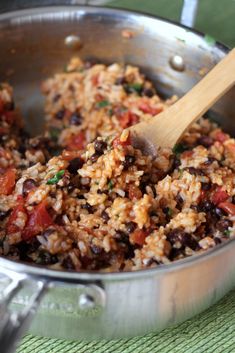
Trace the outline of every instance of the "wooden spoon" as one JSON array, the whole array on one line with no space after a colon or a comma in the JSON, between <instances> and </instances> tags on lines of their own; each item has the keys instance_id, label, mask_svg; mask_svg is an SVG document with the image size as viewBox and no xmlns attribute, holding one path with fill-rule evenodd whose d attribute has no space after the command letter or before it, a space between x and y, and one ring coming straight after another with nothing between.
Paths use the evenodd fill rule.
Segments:
<instances>
[{"instance_id":1,"label":"wooden spoon","mask_svg":"<svg viewBox=\"0 0 235 353\"><path fill-rule=\"evenodd\" d=\"M166 110L159 114L150 118L146 121L142 122L130 127L132 142L135 147L141 149L143 153L148 154L155 155L159 147L168 147L173 148L183 134L190 126L194 122L198 119L224 94L235 84L235 47L198 83L184 96Z\"/></svg>"}]
</instances>

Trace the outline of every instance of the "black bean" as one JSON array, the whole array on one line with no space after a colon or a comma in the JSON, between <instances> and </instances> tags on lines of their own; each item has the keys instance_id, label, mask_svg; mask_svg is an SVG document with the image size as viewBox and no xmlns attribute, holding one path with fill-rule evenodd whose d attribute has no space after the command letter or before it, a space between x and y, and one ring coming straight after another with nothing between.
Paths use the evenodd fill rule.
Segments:
<instances>
[{"instance_id":1,"label":"black bean","mask_svg":"<svg viewBox=\"0 0 235 353\"><path fill-rule=\"evenodd\" d=\"M56 102L60 99L61 95L60 94L56 94L53 98L53 102L55 103Z\"/></svg>"},{"instance_id":2,"label":"black bean","mask_svg":"<svg viewBox=\"0 0 235 353\"><path fill-rule=\"evenodd\" d=\"M216 244L220 244L222 242L220 238L216 237L215 236L214 240Z\"/></svg>"},{"instance_id":3,"label":"black bean","mask_svg":"<svg viewBox=\"0 0 235 353\"><path fill-rule=\"evenodd\" d=\"M133 165L136 159L135 156L130 155L126 155L125 158L126 159L122 162L124 169L126 169L132 165Z\"/></svg>"},{"instance_id":4,"label":"black bean","mask_svg":"<svg viewBox=\"0 0 235 353\"><path fill-rule=\"evenodd\" d=\"M153 97L154 93L155 94L153 89L149 88L144 88L142 92L142 95L144 96L151 97L149 98Z\"/></svg>"},{"instance_id":5,"label":"black bean","mask_svg":"<svg viewBox=\"0 0 235 353\"><path fill-rule=\"evenodd\" d=\"M59 110L55 115L55 118L58 120L62 120L64 117L65 113L65 109L63 109Z\"/></svg>"},{"instance_id":6,"label":"black bean","mask_svg":"<svg viewBox=\"0 0 235 353\"><path fill-rule=\"evenodd\" d=\"M6 211L0 211L0 221L4 220L10 213L12 211L10 210Z\"/></svg>"},{"instance_id":7,"label":"black bean","mask_svg":"<svg viewBox=\"0 0 235 353\"><path fill-rule=\"evenodd\" d=\"M176 206L178 209L182 207L184 201L179 192L176 197L177 206L176 204Z\"/></svg>"},{"instance_id":8,"label":"black bean","mask_svg":"<svg viewBox=\"0 0 235 353\"><path fill-rule=\"evenodd\" d=\"M69 255L63 259L62 264L63 267L68 270L74 270L75 268L75 267L70 256Z\"/></svg>"},{"instance_id":9,"label":"black bean","mask_svg":"<svg viewBox=\"0 0 235 353\"><path fill-rule=\"evenodd\" d=\"M233 226L233 222L231 220L227 219L223 219L219 220L216 224L216 228L220 231L223 232L228 229L228 228Z\"/></svg>"},{"instance_id":10,"label":"black bean","mask_svg":"<svg viewBox=\"0 0 235 353\"><path fill-rule=\"evenodd\" d=\"M197 168L191 167L189 167L188 170L189 173L193 175L204 175L203 171Z\"/></svg>"},{"instance_id":11,"label":"black bean","mask_svg":"<svg viewBox=\"0 0 235 353\"><path fill-rule=\"evenodd\" d=\"M115 81L115 85L121 85L127 82L126 81L126 80L124 76L120 76L122 77L118 77Z\"/></svg>"},{"instance_id":12,"label":"black bean","mask_svg":"<svg viewBox=\"0 0 235 353\"><path fill-rule=\"evenodd\" d=\"M92 252L96 255L98 255L102 253L103 251L104 250L100 247L94 244L90 244L92 245L90 247Z\"/></svg>"},{"instance_id":13,"label":"black bean","mask_svg":"<svg viewBox=\"0 0 235 353\"><path fill-rule=\"evenodd\" d=\"M215 161L217 161L217 159L213 157L208 157L208 159L205 163L204 161L204 165L209 165L213 163Z\"/></svg>"},{"instance_id":14,"label":"black bean","mask_svg":"<svg viewBox=\"0 0 235 353\"><path fill-rule=\"evenodd\" d=\"M59 261L58 260L58 259L56 255L53 255L45 251L40 251L36 260L36 263L42 265L49 265L54 264Z\"/></svg>"},{"instance_id":15,"label":"black bean","mask_svg":"<svg viewBox=\"0 0 235 353\"><path fill-rule=\"evenodd\" d=\"M205 191L207 191L211 189L211 182L206 183L202 182L201 185L201 189Z\"/></svg>"},{"instance_id":16,"label":"black bean","mask_svg":"<svg viewBox=\"0 0 235 353\"><path fill-rule=\"evenodd\" d=\"M100 154L98 153L94 153L90 158L91 162L94 163L97 161L100 156Z\"/></svg>"},{"instance_id":17,"label":"black bean","mask_svg":"<svg viewBox=\"0 0 235 353\"><path fill-rule=\"evenodd\" d=\"M204 135L202 136L198 139L198 143L203 146L206 147L210 147L214 142L214 141L211 137Z\"/></svg>"},{"instance_id":18,"label":"black bean","mask_svg":"<svg viewBox=\"0 0 235 353\"><path fill-rule=\"evenodd\" d=\"M222 216L226 215L226 212L220 208L219 207L215 207L213 210L213 214L218 218L221 218Z\"/></svg>"},{"instance_id":19,"label":"black bean","mask_svg":"<svg viewBox=\"0 0 235 353\"><path fill-rule=\"evenodd\" d=\"M46 230L42 233L42 235L44 238L48 238L51 234L55 232L55 229L50 228Z\"/></svg>"},{"instance_id":20,"label":"black bean","mask_svg":"<svg viewBox=\"0 0 235 353\"><path fill-rule=\"evenodd\" d=\"M35 180L30 178L28 179L27 179L23 182L22 191L24 197L26 197L30 191L37 187L37 184Z\"/></svg>"},{"instance_id":21,"label":"black bean","mask_svg":"<svg viewBox=\"0 0 235 353\"><path fill-rule=\"evenodd\" d=\"M107 148L107 143L105 141L101 140L96 140L94 144L94 147L97 154L103 154L105 149Z\"/></svg>"},{"instance_id":22,"label":"black bean","mask_svg":"<svg viewBox=\"0 0 235 353\"><path fill-rule=\"evenodd\" d=\"M233 196L232 197L232 203L235 204L235 195Z\"/></svg>"},{"instance_id":23,"label":"black bean","mask_svg":"<svg viewBox=\"0 0 235 353\"><path fill-rule=\"evenodd\" d=\"M212 211L214 207L214 205L211 201L207 200L202 202L201 202L199 206L199 209L203 212Z\"/></svg>"},{"instance_id":24,"label":"black bean","mask_svg":"<svg viewBox=\"0 0 235 353\"><path fill-rule=\"evenodd\" d=\"M80 114L81 113L75 112L71 115L70 120L70 124L73 125L77 126L81 125L83 118Z\"/></svg>"},{"instance_id":25,"label":"black bean","mask_svg":"<svg viewBox=\"0 0 235 353\"><path fill-rule=\"evenodd\" d=\"M189 247L193 250L194 250L198 247L198 243L197 242L190 234L185 232L182 228L177 228L175 229L174 229L168 233L167 238L172 245L174 245L174 243L179 242L181 245L181 247L185 247L185 246Z\"/></svg>"},{"instance_id":26,"label":"black bean","mask_svg":"<svg viewBox=\"0 0 235 353\"><path fill-rule=\"evenodd\" d=\"M129 243L129 239L128 235L123 231L119 230L115 233L114 237L119 243L119 241L121 242L130 244Z\"/></svg>"},{"instance_id":27,"label":"black bean","mask_svg":"<svg viewBox=\"0 0 235 353\"><path fill-rule=\"evenodd\" d=\"M128 233L131 233L135 231L133 230L135 230L137 226L136 223L135 223L131 221L131 222L126 223L126 229Z\"/></svg>"},{"instance_id":28,"label":"black bean","mask_svg":"<svg viewBox=\"0 0 235 353\"><path fill-rule=\"evenodd\" d=\"M81 168L82 168L82 167L84 163L83 159L79 157L72 159L69 163L68 168L67 166L68 171L72 174L77 174L77 170Z\"/></svg>"},{"instance_id":29,"label":"black bean","mask_svg":"<svg viewBox=\"0 0 235 353\"><path fill-rule=\"evenodd\" d=\"M108 222L110 218L107 212L104 210L103 212L102 210L101 216L104 222L107 223Z\"/></svg>"},{"instance_id":30,"label":"black bean","mask_svg":"<svg viewBox=\"0 0 235 353\"><path fill-rule=\"evenodd\" d=\"M88 203L84 203L86 204L81 205L81 208L86 210L90 213L92 214L94 212L93 207Z\"/></svg>"}]
</instances>

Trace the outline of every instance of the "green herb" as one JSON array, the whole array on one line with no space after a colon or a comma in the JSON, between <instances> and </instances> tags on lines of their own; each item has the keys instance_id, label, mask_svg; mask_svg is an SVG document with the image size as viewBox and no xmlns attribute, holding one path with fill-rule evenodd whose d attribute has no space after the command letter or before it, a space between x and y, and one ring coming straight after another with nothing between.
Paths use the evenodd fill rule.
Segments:
<instances>
[{"instance_id":1,"label":"green herb","mask_svg":"<svg viewBox=\"0 0 235 353\"><path fill-rule=\"evenodd\" d=\"M183 174L183 169L178 169L179 175L179 179L181 179Z\"/></svg>"},{"instance_id":2,"label":"green herb","mask_svg":"<svg viewBox=\"0 0 235 353\"><path fill-rule=\"evenodd\" d=\"M108 184L108 189L111 190L113 189L114 185L111 179Z\"/></svg>"},{"instance_id":3,"label":"green herb","mask_svg":"<svg viewBox=\"0 0 235 353\"><path fill-rule=\"evenodd\" d=\"M55 174L55 176L49 179L48 179L46 184L50 185L57 184L58 182L63 176L65 172L65 170L61 170Z\"/></svg>"},{"instance_id":4,"label":"green herb","mask_svg":"<svg viewBox=\"0 0 235 353\"><path fill-rule=\"evenodd\" d=\"M108 113L110 117L113 115L113 109L109 109Z\"/></svg>"},{"instance_id":5,"label":"green herb","mask_svg":"<svg viewBox=\"0 0 235 353\"><path fill-rule=\"evenodd\" d=\"M50 136L52 139L52 140L57 141L60 133L60 129L56 128L57 127L53 127L49 130Z\"/></svg>"},{"instance_id":6,"label":"green herb","mask_svg":"<svg viewBox=\"0 0 235 353\"><path fill-rule=\"evenodd\" d=\"M231 231L227 230L224 231L224 236L229 237L230 237L231 233Z\"/></svg>"},{"instance_id":7,"label":"green herb","mask_svg":"<svg viewBox=\"0 0 235 353\"><path fill-rule=\"evenodd\" d=\"M182 145L184 144L178 143L180 144L176 144L173 148L172 150L174 154L175 152L176 156L177 154L181 154L183 152L187 149L186 146Z\"/></svg>"},{"instance_id":8,"label":"green herb","mask_svg":"<svg viewBox=\"0 0 235 353\"><path fill-rule=\"evenodd\" d=\"M173 210L169 207L167 207L167 214L170 218L173 214Z\"/></svg>"},{"instance_id":9,"label":"green herb","mask_svg":"<svg viewBox=\"0 0 235 353\"><path fill-rule=\"evenodd\" d=\"M124 86L125 90L129 93L135 92L139 94L140 93L141 93L143 85L141 84L143 83L130 83L125 85Z\"/></svg>"},{"instance_id":10,"label":"green herb","mask_svg":"<svg viewBox=\"0 0 235 353\"><path fill-rule=\"evenodd\" d=\"M102 108L107 106L111 103L108 102L110 101L104 100L103 101L97 102L96 106L100 108Z\"/></svg>"},{"instance_id":11,"label":"green herb","mask_svg":"<svg viewBox=\"0 0 235 353\"><path fill-rule=\"evenodd\" d=\"M213 37L207 34L204 36L204 38L205 40L209 46L211 46L215 45L216 41Z\"/></svg>"}]
</instances>

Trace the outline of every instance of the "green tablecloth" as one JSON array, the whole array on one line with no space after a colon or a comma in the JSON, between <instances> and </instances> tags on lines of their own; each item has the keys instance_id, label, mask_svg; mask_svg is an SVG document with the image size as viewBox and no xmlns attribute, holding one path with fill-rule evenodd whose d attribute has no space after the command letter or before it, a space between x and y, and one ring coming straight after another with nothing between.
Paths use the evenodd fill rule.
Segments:
<instances>
[{"instance_id":1,"label":"green tablecloth","mask_svg":"<svg viewBox=\"0 0 235 353\"><path fill-rule=\"evenodd\" d=\"M141 337L112 341L104 341L86 343L81 341L68 341L56 339L45 338L28 335L24 337L17 353L118 353L200 353L204 352L209 353L228 353L235 352L235 290L219 302L219 303L203 313L176 327L165 330L157 334L151 334ZM235 7L235 0L200 0L198 17L196 23L196 28L231 46L235 46L235 27L234 23ZM111 6L119 6L125 8L140 10L175 20L179 20L182 0L117 0L111 2Z\"/></svg>"}]
</instances>

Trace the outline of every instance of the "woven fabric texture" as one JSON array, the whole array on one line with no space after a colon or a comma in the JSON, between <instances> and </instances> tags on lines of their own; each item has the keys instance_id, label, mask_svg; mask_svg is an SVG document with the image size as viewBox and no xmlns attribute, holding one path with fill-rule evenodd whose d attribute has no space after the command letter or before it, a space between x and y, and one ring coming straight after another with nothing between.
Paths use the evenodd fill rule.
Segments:
<instances>
[{"instance_id":1,"label":"woven fabric texture","mask_svg":"<svg viewBox=\"0 0 235 353\"><path fill-rule=\"evenodd\" d=\"M17 353L114 353L201 353L230 353L235 352L235 290L219 302L219 303L203 313L176 327L165 330L157 334L150 334L145 336L122 340L91 342L87 343L79 341L76 342L57 339L45 338L28 335L24 337L18 349ZM196 24L196 28L231 46L235 45L234 21L235 5L235 0L199 0L199 10ZM146 1L138 0L115 0L110 2L110 6L121 7L147 12L171 19L178 21L183 0L150 0ZM21 0L17 0L19 4Z\"/></svg>"},{"instance_id":2,"label":"woven fabric texture","mask_svg":"<svg viewBox=\"0 0 235 353\"><path fill-rule=\"evenodd\" d=\"M205 353L231 353L235 352L235 290L225 297L218 303L203 313L175 327L167 329L157 334L151 334L130 339L115 340L109 341L104 340L100 341L85 342L79 341L69 341L58 339L44 338L28 335L24 337L20 346L16 353Z\"/></svg>"}]
</instances>

